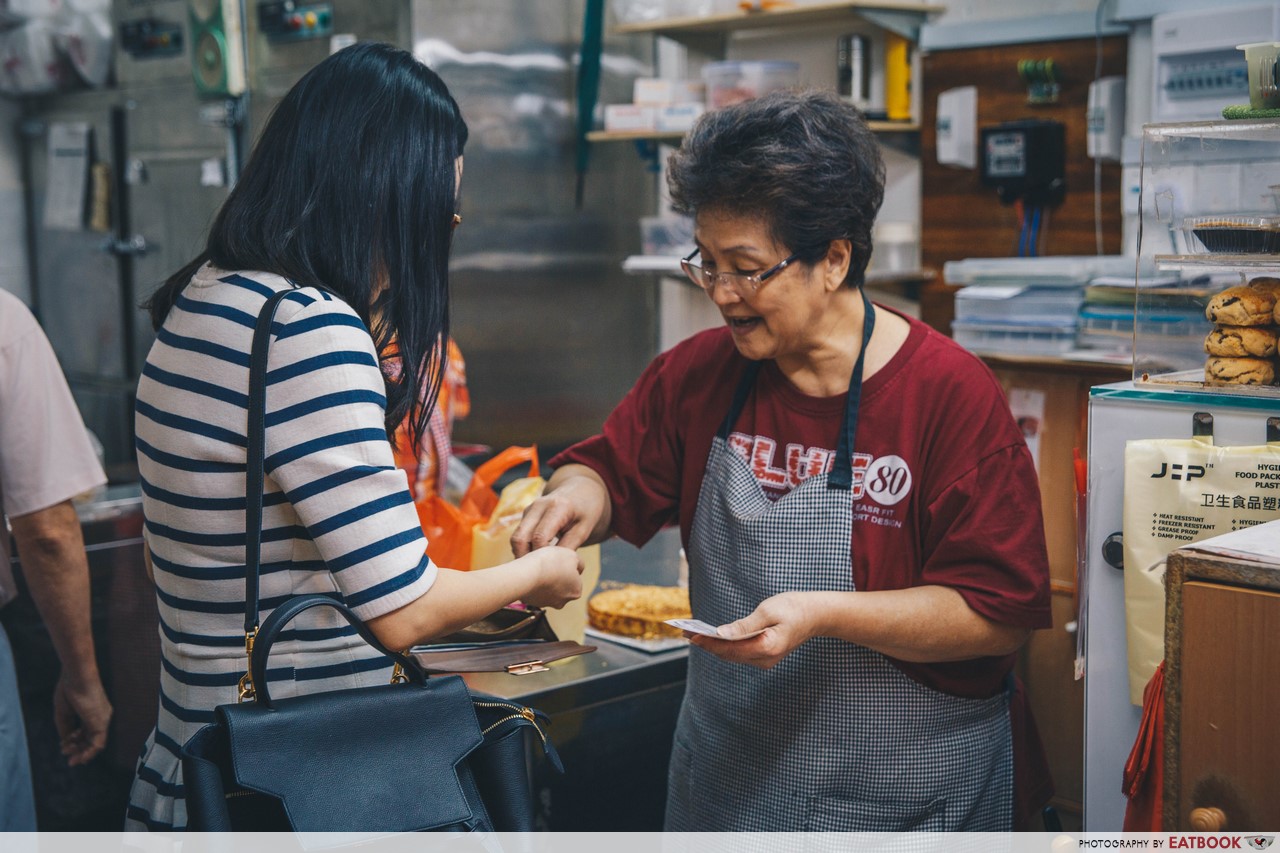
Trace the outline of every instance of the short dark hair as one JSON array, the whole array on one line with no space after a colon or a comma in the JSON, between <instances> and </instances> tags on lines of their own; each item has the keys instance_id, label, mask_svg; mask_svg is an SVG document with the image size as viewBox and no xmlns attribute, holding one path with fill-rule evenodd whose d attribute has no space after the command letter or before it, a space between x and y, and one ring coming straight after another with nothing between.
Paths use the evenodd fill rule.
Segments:
<instances>
[{"instance_id":1,"label":"short dark hair","mask_svg":"<svg viewBox=\"0 0 1280 853\"><path fill-rule=\"evenodd\" d=\"M324 286L347 302L371 330L380 357L394 338L402 360L401 380L387 383L386 429L390 438L407 417L414 446L419 446L443 376L449 321L448 257L457 198L455 161L463 153L468 131L459 108L440 77L410 53L383 43L358 43L328 57L305 74L273 110L240 177L213 222L204 252L166 280L145 304L157 329L196 270L208 260L221 269L272 272L302 285ZM379 322L371 324L371 303L382 280L389 285L378 297Z\"/></svg>"},{"instance_id":2,"label":"short dark hair","mask_svg":"<svg viewBox=\"0 0 1280 853\"><path fill-rule=\"evenodd\" d=\"M668 160L668 186L674 209L694 216L700 209L763 217L773 239L808 264L823 258L833 240L848 239L852 245L852 261L846 282L851 286L861 285L872 247L872 226L883 200L885 169L877 140L856 108L827 91L779 91L705 114Z\"/></svg>"}]
</instances>

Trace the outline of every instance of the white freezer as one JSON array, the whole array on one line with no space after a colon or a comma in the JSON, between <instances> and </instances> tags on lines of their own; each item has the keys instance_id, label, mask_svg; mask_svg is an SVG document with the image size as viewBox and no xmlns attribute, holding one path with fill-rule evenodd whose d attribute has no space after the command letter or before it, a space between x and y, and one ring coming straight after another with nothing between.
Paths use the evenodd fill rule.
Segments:
<instances>
[{"instance_id":1,"label":"white freezer","mask_svg":"<svg viewBox=\"0 0 1280 853\"><path fill-rule=\"evenodd\" d=\"M1150 389L1126 382L1092 387L1089 402L1088 458L1087 560L1083 593L1087 608L1085 635L1084 831L1095 832L1120 831L1127 801L1121 791L1123 769L1138 732L1141 708L1129 703L1123 573L1106 562L1103 551L1108 538L1122 530L1125 443L1129 440L1151 438L1190 438L1194 412L1209 412L1213 417L1214 444L1221 446L1265 444L1267 418L1280 415L1280 400L1236 395Z\"/></svg>"}]
</instances>

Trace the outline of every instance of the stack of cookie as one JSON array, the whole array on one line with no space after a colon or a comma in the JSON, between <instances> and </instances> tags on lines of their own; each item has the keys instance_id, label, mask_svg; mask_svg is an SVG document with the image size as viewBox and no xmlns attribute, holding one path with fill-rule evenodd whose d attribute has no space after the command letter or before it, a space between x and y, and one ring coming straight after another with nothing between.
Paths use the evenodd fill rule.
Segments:
<instances>
[{"instance_id":1,"label":"stack of cookie","mask_svg":"<svg viewBox=\"0 0 1280 853\"><path fill-rule=\"evenodd\" d=\"M1209 354L1205 370L1206 383L1216 385L1270 385L1276 382L1277 326L1280 321L1280 278L1260 277L1252 280L1245 286L1232 287L1212 297L1206 308L1206 317L1217 324L1205 341L1205 351Z\"/></svg>"}]
</instances>

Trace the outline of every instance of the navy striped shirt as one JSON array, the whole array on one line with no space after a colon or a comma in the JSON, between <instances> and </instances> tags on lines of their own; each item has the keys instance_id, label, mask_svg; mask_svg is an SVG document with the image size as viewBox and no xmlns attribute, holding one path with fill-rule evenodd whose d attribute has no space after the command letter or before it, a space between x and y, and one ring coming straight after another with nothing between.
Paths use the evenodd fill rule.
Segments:
<instances>
[{"instance_id":1,"label":"navy striped shirt","mask_svg":"<svg viewBox=\"0 0 1280 853\"><path fill-rule=\"evenodd\" d=\"M352 308L316 288L295 289L279 276L259 273L229 273L204 266L185 289L157 335L138 386L136 413L137 451L144 498L145 534L155 569L163 660L159 722L141 757L126 823L130 829L185 826L181 773L174 745L184 743L209 717L215 705L236 701L236 682L244 670L245 471L249 356L254 323L267 297L282 289L293 290L277 311L268 363L265 496L259 619L292 594L323 593L345 602L366 620L399 608L424 595L436 578L403 471L397 470L384 428L384 383L371 337ZM271 653L272 695L284 697L385 681L390 666L330 610L312 610L300 615Z\"/></svg>"}]
</instances>

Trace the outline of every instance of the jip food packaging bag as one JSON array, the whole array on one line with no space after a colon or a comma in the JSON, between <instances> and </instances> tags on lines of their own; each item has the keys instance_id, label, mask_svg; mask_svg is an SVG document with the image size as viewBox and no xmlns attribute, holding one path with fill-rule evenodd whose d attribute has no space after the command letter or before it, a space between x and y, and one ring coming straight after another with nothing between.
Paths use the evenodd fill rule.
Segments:
<instances>
[{"instance_id":1,"label":"jip food packaging bag","mask_svg":"<svg viewBox=\"0 0 1280 853\"><path fill-rule=\"evenodd\" d=\"M1143 690L1164 657L1165 595L1163 580L1167 555L1175 548L1219 534L1280 518L1280 444L1216 448L1210 436L1188 439L1160 439L1129 441L1126 446L1123 527L1125 598L1130 694L1132 704L1143 704Z\"/></svg>"}]
</instances>

